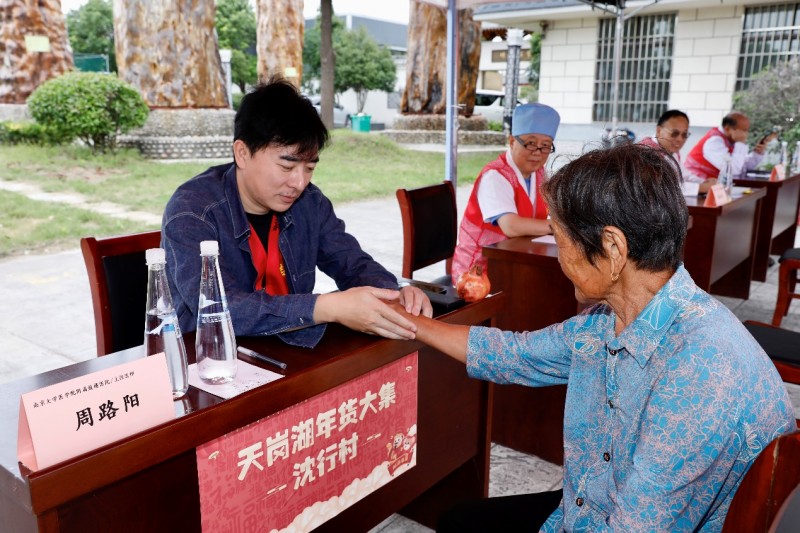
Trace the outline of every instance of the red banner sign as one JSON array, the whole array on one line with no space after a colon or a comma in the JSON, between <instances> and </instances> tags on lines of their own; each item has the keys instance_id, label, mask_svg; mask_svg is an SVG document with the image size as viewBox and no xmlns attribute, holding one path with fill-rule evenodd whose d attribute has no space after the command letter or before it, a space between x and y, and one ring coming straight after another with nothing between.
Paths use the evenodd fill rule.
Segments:
<instances>
[{"instance_id":1,"label":"red banner sign","mask_svg":"<svg viewBox=\"0 0 800 533\"><path fill-rule=\"evenodd\" d=\"M289 531L296 532L310 531L392 480L416 464L417 381L418 377L417 352L281 412L256 422L197 448L202 528L207 532Z\"/></svg>"}]
</instances>

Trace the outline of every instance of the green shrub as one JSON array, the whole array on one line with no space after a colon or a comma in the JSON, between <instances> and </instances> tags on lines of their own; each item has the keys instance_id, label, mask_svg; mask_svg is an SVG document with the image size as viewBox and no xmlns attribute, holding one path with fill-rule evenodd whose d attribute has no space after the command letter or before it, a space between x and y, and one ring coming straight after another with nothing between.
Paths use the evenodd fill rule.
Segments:
<instances>
[{"instance_id":1,"label":"green shrub","mask_svg":"<svg viewBox=\"0 0 800 533\"><path fill-rule=\"evenodd\" d=\"M0 144L6 144L15 145L20 144L43 145L41 146L50 145L62 144L71 140L71 137L65 138L58 132L35 122L22 122L18 123L7 121L0 121Z\"/></svg>"},{"instance_id":2,"label":"green shrub","mask_svg":"<svg viewBox=\"0 0 800 533\"><path fill-rule=\"evenodd\" d=\"M113 74L72 72L48 81L36 89L27 102L30 113L38 123L56 132L63 138L80 139L95 152L115 149L117 135L143 125L149 113L149 109L136 89L119 79Z\"/></svg>"},{"instance_id":3,"label":"green shrub","mask_svg":"<svg viewBox=\"0 0 800 533\"><path fill-rule=\"evenodd\" d=\"M245 95L244 93L232 93L233 110L238 111L242 101Z\"/></svg>"},{"instance_id":4,"label":"green shrub","mask_svg":"<svg viewBox=\"0 0 800 533\"><path fill-rule=\"evenodd\" d=\"M490 131L503 132L503 126L502 122L490 121L487 126L488 130Z\"/></svg>"}]
</instances>

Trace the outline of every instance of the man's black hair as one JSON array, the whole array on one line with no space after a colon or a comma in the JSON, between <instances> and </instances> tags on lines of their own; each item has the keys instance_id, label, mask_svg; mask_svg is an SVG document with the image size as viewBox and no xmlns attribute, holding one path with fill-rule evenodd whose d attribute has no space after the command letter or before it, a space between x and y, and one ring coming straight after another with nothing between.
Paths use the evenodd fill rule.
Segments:
<instances>
[{"instance_id":1,"label":"man's black hair","mask_svg":"<svg viewBox=\"0 0 800 533\"><path fill-rule=\"evenodd\" d=\"M288 81L281 78L274 78L264 84L260 84L244 96L234 121L234 139L243 141L252 154L273 145L282 146L297 146L297 157L311 159L316 158L329 139L329 134L318 113L309 100L298 92L297 88Z\"/></svg>"}]
</instances>

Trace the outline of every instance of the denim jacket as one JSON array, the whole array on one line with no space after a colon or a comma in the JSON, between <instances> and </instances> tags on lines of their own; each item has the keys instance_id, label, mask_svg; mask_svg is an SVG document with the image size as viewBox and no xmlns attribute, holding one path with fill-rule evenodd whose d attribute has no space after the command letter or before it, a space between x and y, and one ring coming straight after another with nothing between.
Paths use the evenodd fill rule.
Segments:
<instances>
[{"instance_id":1,"label":"denim jacket","mask_svg":"<svg viewBox=\"0 0 800 533\"><path fill-rule=\"evenodd\" d=\"M255 289L256 274L248 241L251 229L238 192L235 163L210 168L179 187L167 204L162 223L162 247L166 250L169 285L182 330L188 332L196 329L201 263L198 244L205 239L219 241L221 272L236 335L278 335L285 343L305 347L313 347L320 341L325 329L325 324L314 325L313 312L318 294L311 294L315 284L315 266L331 277L341 290L362 286L397 289L397 279L362 250L354 237L346 232L344 222L336 217L331 203L315 185L310 184L287 212L276 213L280 226L279 247L283 256L288 275L289 295L273 296Z\"/></svg>"}]
</instances>

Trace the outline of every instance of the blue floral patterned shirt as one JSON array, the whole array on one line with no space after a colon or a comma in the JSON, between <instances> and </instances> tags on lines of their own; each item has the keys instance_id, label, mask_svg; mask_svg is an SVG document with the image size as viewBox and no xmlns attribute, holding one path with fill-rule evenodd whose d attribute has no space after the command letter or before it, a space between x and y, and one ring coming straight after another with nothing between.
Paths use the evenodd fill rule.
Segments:
<instances>
[{"instance_id":1,"label":"blue floral patterned shirt","mask_svg":"<svg viewBox=\"0 0 800 533\"><path fill-rule=\"evenodd\" d=\"M770 360L736 317L725 307L696 286L682 265L639 315L618 337L614 332L615 316L607 305L595 305L574 318L534 332L513 333L491 328L472 327L469 334L467 365L470 376L495 382L540 386L567 383L564 430L564 495L561 505L550 517L541 531L607 531L630 532L720 531L735 491L756 455L774 438L795 428L795 419L786 389Z\"/></svg>"}]
</instances>

